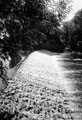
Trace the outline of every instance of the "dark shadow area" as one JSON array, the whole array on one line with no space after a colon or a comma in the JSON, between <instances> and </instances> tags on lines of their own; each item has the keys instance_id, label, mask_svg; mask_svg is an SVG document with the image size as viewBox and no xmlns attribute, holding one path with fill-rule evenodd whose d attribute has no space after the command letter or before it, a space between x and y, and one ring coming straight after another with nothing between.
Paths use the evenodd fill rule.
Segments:
<instances>
[{"instance_id":1,"label":"dark shadow area","mask_svg":"<svg viewBox=\"0 0 82 120\"><path fill-rule=\"evenodd\" d=\"M42 49L43 50L38 50L38 52L45 54L52 56L61 54L62 53L53 52L48 50Z\"/></svg>"},{"instance_id":2,"label":"dark shadow area","mask_svg":"<svg viewBox=\"0 0 82 120\"><path fill-rule=\"evenodd\" d=\"M6 111L2 112L0 112L0 120L12 120L15 115L10 113Z\"/></svg>"},{"instance_id":3,"label":"dark shadow area","mask_svg":"<svg viewBox=\"0 0 82 120\"><path fill-rule=\"evenodd\" d=\"M60 53L64 52L65 46L59 41L61 43L54 43L56 44L52 43L53 44L50 43L44 46L44 49L55 53L56 51L56 53Z\"/></svg>"}]
</instances>

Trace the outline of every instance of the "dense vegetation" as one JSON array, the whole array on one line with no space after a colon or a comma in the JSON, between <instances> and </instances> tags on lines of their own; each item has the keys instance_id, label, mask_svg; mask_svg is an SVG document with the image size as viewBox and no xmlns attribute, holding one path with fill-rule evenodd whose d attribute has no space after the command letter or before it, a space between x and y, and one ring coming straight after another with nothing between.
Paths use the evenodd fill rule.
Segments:
<instances>
[{"instance_id":1,"label":"dense vegetation","mask_svg":"<svg viewBox=\"0 0 82 120\"><path fill-rule=\"evenodd\" d=\"M63 36L63 41L66 47L69 47L71 50L72 51L76 54L75 55L82 58L82 9L76 13L73 19L69 21L64 23L62 30Z\"/></svg>"},{"instance_id":2,"label":"dense vegetation","mask_svg":"<svg viewBox=\"0 0 82 120\"><path fill-rule=\"evenodd\" d=\"M7 70L6 67L10 67L13 68L22 58L22 56L26 56L31 53L30 52L41 49L45 49L50 50L56 52L61 52L63 51L65 46L64 45L62 42L62 32L60 28L62 21L70 11L71 9L71 0L60 0L56 1L50 0L1 0L0 3L0 60L2 63L3 64L0 69L1 76L3 77L1 71ZM7 81L6 79L8 78L4 77L5 81ZM7 65L6 63L7 61Z\"/></svg>"},{"instance_id":3,"label":"dense vegetation","mask_svg":"<svg viewBox=\"0 0 82 120\"><path fill-rule=\"evenodd\" d=\"M60 25L62 21L70 11L71 9L71 0L60 0L56 2L48 0L1 0L0 5L0 48L1 54L3 53L7 58L7 55L9 55L11 59L15 61L15 65L21 59L21 55L19 54L26 54L29 52L27 51L32 51L40 49L48 49L54 51L60 52L63 51L64 47L61 42L61 34ZM23 52L20 52L21 51Z\"/></svg>"}]
</instances>

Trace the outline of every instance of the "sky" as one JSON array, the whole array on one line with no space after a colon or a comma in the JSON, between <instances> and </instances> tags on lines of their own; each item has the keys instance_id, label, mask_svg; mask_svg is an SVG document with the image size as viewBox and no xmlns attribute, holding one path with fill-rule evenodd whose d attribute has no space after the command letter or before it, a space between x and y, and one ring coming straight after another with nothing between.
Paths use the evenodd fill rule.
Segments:
<instances>
[{"instance_id":1,"label":"sky","mask_svg":"<svg viewBox=\"0 0 82 120\"><path fill-rule=\"evenodd\" d=\"M82 8L82 0L73 0L73 3L72 10L67 17L66 20L67 21L71 20L74 16L74 14Z\"/></svg>"}]
</instances>

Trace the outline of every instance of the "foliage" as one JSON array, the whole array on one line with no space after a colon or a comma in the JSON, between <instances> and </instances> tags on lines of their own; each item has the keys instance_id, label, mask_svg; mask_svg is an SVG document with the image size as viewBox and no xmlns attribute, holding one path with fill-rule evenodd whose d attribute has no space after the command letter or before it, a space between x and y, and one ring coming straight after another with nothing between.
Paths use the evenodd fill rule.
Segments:
<instances>
[{"instance_id":1,"label":"foliage","mask_svg":"<svg viewBox=\"0 0 82 120\"><path fill-rule=\"evenodd\" d=\"M65 17L66 19L67 14L71 11L72 7L72 2L74 1L70 0L60 0L56 1L52 0L49 0L47 4L48 9L54 14L58 17L56 18L61 22Z\"/></svg>"},{"instance_id":2,"label":"foliage","mask_svg":"<svg viewBox=\"0 0 82 120\"><path fill-rule=\"evenodd\" d=\"M5 62L3 61L5 61L3 57L5 57L0 55L0 93L4 91L4 90L7 86L8 84L7 71L7 67L5 66Z\"/></svg>"},{"instance_id":3,"label":"foliage","mask_svg":"<svg viewBox=\"0 0 82 120\"><path fill-rule=\"evenodd\" d=\"M63 28L63 34L65 42L64 40L64 42L66 46L70 46L70 48L74 51L82 52L82 10L81 10L77 12L72 20L68 22L64 23Z\"/></svg>"},{"instance_id":4,"label":"foliage","mask_svg":"<svg viewBox=\"0 0 82 120\"><path fill-rule=\"evenodd\" d=\"M7 51L12 59L14 59L15 56L18 56L18 51L22 50L25 51L29 51L27 50L33 51L33 50L45 48L46 45L53 44L54 48L57 40L59 43L57 41L57 45L58 44L61 43L60 38L60 28L59 30L60 23L65 17L68 12L70 11L71 5L71 0L60 0L55 4L55 2L54 1L51 7L52 7L55 12L49 10L49 4L51 4L51 1L49 0L1 0L0 5L0 42L0 46L1 52L5 54L5 56ZM55 6L53 7L54 4ZM54 42L51 42L52 41Z\"/></svg>"}]
</instances>

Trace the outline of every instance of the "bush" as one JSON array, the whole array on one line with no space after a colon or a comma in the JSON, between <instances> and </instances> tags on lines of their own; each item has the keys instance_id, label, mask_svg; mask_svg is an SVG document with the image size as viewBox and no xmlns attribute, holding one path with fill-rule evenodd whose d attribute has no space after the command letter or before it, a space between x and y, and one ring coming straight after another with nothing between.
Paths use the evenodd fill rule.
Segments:
<instances>
[{"instance_id":1,"label":"bush","mask_svg":"<svg viewBox=\"0 0 82 120\"><path fill-rule=\"evenodd\" d=\"M5 63L4 59L1 58L1 55L0 58L0 92L3 92L6 87L7 87L8 83L7 72L7 68L5 67Z\"/></svg>"}]
</instances>

